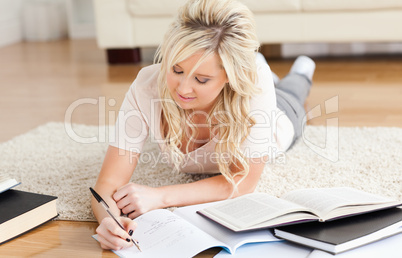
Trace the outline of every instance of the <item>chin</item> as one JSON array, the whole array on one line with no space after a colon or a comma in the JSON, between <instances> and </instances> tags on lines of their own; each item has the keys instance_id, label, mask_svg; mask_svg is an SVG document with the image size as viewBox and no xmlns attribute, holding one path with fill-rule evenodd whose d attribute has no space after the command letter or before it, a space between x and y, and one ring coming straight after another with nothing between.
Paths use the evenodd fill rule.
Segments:
<instances>
[{"instance_id":1,"label":"chin","mask_svg":"<svg viewBox=\"0 0 402 258\"><path fill-rule=\"evenodd\" d=\"M189 105L183 104L181 104L177 102L175 103L179 106L178 107L184 110L189 110L194 108Z\"/></svg>"}]
</instances>

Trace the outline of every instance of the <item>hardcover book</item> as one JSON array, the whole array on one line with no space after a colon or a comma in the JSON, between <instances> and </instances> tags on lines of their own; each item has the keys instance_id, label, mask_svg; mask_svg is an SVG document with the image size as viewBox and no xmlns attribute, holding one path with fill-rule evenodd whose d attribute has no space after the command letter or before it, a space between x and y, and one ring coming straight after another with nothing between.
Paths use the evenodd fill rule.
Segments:
<instances>
[{"instance_id":1,"label":"hardcover book","mask_svg":"<svg viewBox=\"0 0 402 258\"><path fill-rule=\"evenodd\" d=\"M385 238L402 232L402 209L398 208L394 208L360 215L349 218L332 221L325 223L314 222L287 226L275 228L275 235L281 238L300 244L329 252L335 254L342 252Z\"/></svg>"},{"instance_id":2,"label":"hardcover book","mask_svg":"<svg viewBox=\"0 0 402 258\"><path fill-rule=\"evenodd\" d=\"M0 244L10 240L44 223L54 218L58 215L56 205L57 197L46 195L27 192L16 190L8 190L0 194L0 205L1 209L0 216Z\"/></svg>"}]
</instances>

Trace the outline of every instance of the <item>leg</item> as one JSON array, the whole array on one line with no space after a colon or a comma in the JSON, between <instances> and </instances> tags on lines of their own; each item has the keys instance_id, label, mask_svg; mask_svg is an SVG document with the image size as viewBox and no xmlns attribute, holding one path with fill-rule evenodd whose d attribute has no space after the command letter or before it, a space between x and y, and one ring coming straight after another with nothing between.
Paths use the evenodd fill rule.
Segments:
<instances>
[{"instance_id":1,"label":"leg","mask_svg":"<svg viewBox=\"0 0 402 258\"><path fill-rule=\"evenodd\" d=\"M293 64L289 74L277 84L275 90L276 90L277 104L278 108L286 114L292 123L295 131L295 133L292 144L300 137L304 126L303 120L305 116L304 103L309 93L312 83L312 77L314 73L315 67L314 61L307 57L303 56L296 59L295 63Z\"/></svg>"},{"instance_id":2,"label":"leg","mask_svg":"<svg viewBox=\"0 0 402 258\"><path fill-rule=\"evenodd\" d=\"M294 130L295 132L292 145L301 135L304 125L303 120L306 115L304 107L304 102L308 94L311 84L306 78L300 75L295 74L290 76L285 77L282 81L285 80L294 83L292 89L301 89L297 91L289 91L289 88L285 87L275 87L278 108L283 111L293 124ZM296 82L302 82L299 84Z\"/></svg>"},{"instance_id":3,"label":"leg","mask_svg":"<svg viewBox=\"0 0 402 258\"><path fill-rule=\"evenodd\" d=\"M304 105L305 100L307 97L312 83L312 79L315 69L315 64L313 60L306 56L299 56L295 61L291 68L289 73L286 77L276 84L276 87L294 96L298 100L301 105Z\"/></svg>"},{"instance_id":4,"label":"leg","mask_svg":"<svg viewBox=\"0 0 402 258\"><path fill-rule=\"evenodd\" d=\"M300 105L304 105L305 100L307 97L309 93L312 83L304 76L299 74L293 73L289 73L286 77L279 81L277 85L276 84L276 89L284 92L293 96L297 101Z\"/></svg>"}]
</instances>

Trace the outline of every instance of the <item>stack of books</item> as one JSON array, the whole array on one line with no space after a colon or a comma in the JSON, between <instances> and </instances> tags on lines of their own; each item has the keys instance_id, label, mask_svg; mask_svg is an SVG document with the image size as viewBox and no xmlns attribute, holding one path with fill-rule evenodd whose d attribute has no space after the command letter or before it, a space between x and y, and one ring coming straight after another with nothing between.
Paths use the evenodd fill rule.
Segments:
<instances>
[{"instance_id":1,"label":"stack of books","mask_svg":"<svg viewBox=\"0 0 402 258\"><path fill-rule=\"evenodd\" d=\"M351 188L343 187L339 188L304 189L291 192L279 198L262 193L254 193L230 200L221 203L198 211L198 213L223 226L233 231L238 232L268 228L273 230L275 236L296 243L336 254L397 234L402 233L402 213L401 202Z\"/></svg>"},{"instance_id":2,"label":"stack of books","mask_svg":"<svg viewBox=\"0 0 402 258\"><path fill-rule=\"evenodd\" d=\"M349 250L377 241L402 232L402 209L398 208L393 208L351 217L346 219L342 219L331 221L324 223L316 222L293 225L276 228L274 230L276 236L293 242L325 251L333 254L337 254Z\"/></svg>"},{"instance_id":3,"label":"stack of books","mask_svg":"<svg viewBox=\"0 0 402 258\"><path fill-rule=\"evenodd\" d=\"M0 206L1 210L0 215L0 244L2 244L54 218L58 215L56 205L57 197L46 195L10 189L20 184L19 182L14 179L3 176L0 179Z\"/></svg>"}]
</instances>

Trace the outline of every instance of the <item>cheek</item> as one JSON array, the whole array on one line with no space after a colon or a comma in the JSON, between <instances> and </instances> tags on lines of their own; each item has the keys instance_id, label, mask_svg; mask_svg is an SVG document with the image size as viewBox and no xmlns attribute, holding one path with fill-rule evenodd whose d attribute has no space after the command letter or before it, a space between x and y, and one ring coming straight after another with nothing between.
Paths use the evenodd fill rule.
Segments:
<instances>
[{"instance_id":1,"label":"cheek","mask_svg":"<svg viewBox=\"0 0 402 258\"><path fill-rule=\"evenodd\" d=\"M218 96L225 86L225 84L220 83L215 87L213 92L216 97Z\"/></svg>"},{"instance_id":2,"label":"cheek","mask_svg":"<svg viewBox=\"0 0 402 258\"><path fill-rule=\"evenodd\" d=\"M208 100L208 102L215 100L218 96L223 88L224 87L218 86L214 86L214 87L202 89L202 90L197 91L197 96L198 96L202 99Z\"/></svg>"},{"instance_id":3,"label":"cheek","mask_svg":"<svg viewBox=\"0 0 402 258\"><path fill-rule=\"evenodd\" d=\"M168 91L173 91L176 87L177 83L177 79L172 74L168 73L166 77L166 81L168 89L170 90Z\"/></svg>"}]
</instances>

